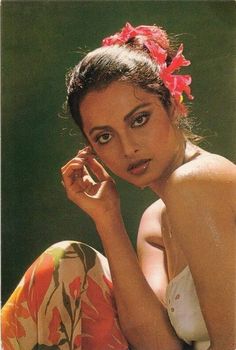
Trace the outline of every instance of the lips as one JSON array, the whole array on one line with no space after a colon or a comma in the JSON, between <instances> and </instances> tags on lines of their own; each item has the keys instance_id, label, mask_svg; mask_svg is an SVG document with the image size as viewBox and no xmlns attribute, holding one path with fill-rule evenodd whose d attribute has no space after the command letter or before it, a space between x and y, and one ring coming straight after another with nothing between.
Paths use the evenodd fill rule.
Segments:
<instances>
[{"instance_id":1,"label":"lips","mask_svg":"<svg viewBox=\"0 0 236 350\"><path fill-rule=\"evenodd\" d=\"M144 173L148 167L150 160L151 159L143 159L136 162L132 163L128 166L128 167L127 171L134 175L140 175Z\"/></svg>"}]
</instances>

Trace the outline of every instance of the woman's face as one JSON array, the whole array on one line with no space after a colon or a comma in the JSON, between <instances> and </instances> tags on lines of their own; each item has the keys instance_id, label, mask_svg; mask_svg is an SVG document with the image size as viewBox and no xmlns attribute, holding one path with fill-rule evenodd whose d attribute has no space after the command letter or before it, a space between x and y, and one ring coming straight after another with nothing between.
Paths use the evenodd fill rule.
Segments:
<instances>
[{"instance_id":1,"label":"woman's face","mask_svg":"<svg viewBox=\"0 0 236 350\"><path fill-rule=\"evenodd\" d=\"M174 111L167 113L157 96L147 92L142 89L127 83L121 82L114 82L105 89L88 93L83 100L80 107L80 112L83 119L84 131L93 148L99 157L112 172L123 179L141 188L148 186L152 187L155 183L166 178L177 166L182 148L183 141L173 124Z\"/></svg>"}]
</instances>

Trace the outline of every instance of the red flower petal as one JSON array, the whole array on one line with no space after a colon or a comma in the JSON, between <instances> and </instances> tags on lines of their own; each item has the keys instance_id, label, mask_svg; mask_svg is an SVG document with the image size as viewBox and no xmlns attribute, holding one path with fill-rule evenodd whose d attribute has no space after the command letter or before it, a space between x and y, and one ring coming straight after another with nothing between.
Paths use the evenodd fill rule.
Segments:
<instances>
[{"instance_id":1,"label":"red flower petal","mask_svg":"<svg viewBox=\"0 0 236 350\"><path fill-rule=\"evenodd\" d=\"M135 29L131 24L127 22L123 29L122 30L120 34L120 38L124 43L128 41L130 39L136 36L137 34L136 30Z\"/></svg>"},{"instance_id":2,"label":"red flower petal","mask_svg":"<svg viewBox=\"0 0 236 350\"><path fill-rule=\"evenodd\" d=\"M76 277L69 285L70 294L71 296L74 300L78 298L80 295L81 280L80 277Z\"/></svg>"},{"instance_id":3,"label":"red flower petal","mask_svg":"<svg viewBox=\"0 0 236 350\"><path fill-rule=\"evenodd\" d=\"M54 261L52 255L45 253L37 259L34 263L27 271L24 278L24 291L30 313L34 321L36 321L38 311L40 307L46 293L49 287L52 277L54 269Z\"/></svg>"},{"instance_id":4,"label":"red flower petal","mask_svg":"<svg viewBox=\"0 0 236 350\"><path fill-rule=\"evenodd\" d=\"M181 44L177 52L175 57L173 58L171 63L166 69L166 73L169 74L173 72L181 67L190 65L191 63L190 61L185 59L186 58L182 55L183 49L183 44Z\"/></svg>"},{"instance_id":5,"label":"red flower petal","mask_svg":"<svg viewBox=\"0 0 236 350\"><path fill-rule=\"evenodd\" d=\"M167 34L161 27L153 26L149 26L141 25L137 27L136 26L136 30L139 35L143 35L148 37L148 39L150 39L154 41L160 45L163 49L167 49L169 46L169 42Z\"/></svg>"},{"instance_id":6,"label":"red flower petal","mask_svg":"<svg viewBox=\"0 0 236 350\"><path fill-rule=\"evenodd\" d=\"M16 333L16 338L18 338L26 336L26 333L24 328L21 324L16 318L15 321L16 331L15 335Z\"/></svg>"},{"instance_id":7,"label":"red flower petal","mask_svg":"<svg viewBox=\"0 0 236 350\"><path fill-rule=\"evenodd\" d=\"M9 338L18 338L22 337L26 335L24 328L20 322L20 318L22 317L26 319L30 316L28 311L22 304L24 300L24 296L22 292L22 288L20 285L14 292L9 299L2 309L1 313L2 313L1 331L2 337L2 342L5 344L4 349L11 349L12 347Z\"/></svg>"},{"instance_id":8,"label":"red flower petal","mask_svg":"<svg viewBox=\"0 0 236 350\"><path fill-rule=\"evenodd\" d=\"M60 326L61 320L61 316L59 311L57 307L54 307L52 311L52 318L49 324L49 333L48 340L54 345L56 345L58 342L60 338L60 334L58 331Z\"/></svg>"},{"instance_id":9,"label":"red flower petal","mask_svg":"<svg viewBox=\"0 0 236 350\"><path fill-rule=\"evenodd\" d=\"M81 304L83 315L84 315L90 318L95 319L96 319L96 318L98 314L96 310L97 309L95 309L88 304L82 300Z\"/></svg>"},{"instance_id":10,"label":"red flower petal","mask_svg":"<svg viewBox=\"0 0 236 350\"><path fill-rule=\"evenodd\" d=\"M169 41L166 32L160 28L155 26L148 26L142 25L135 28L128 23L127 23L120 32L103 40L103 46L107 46L117 44L121 44L125 43L130 39L136 36L143 36L145 39L144 44L149 51L151 57L156 61L159 68L159 74L164 84L168 89L179 105L182 103L182 93L185 92L189 99L193 99L189 85L191 84L191 77L188 75L172 75L172 73L182 67L190 65L190 61L185 59L183 55L183 44L181 44L175 56L168 67L166 63L167 55L167 50L169 46ZM187 114L187 109L182 106L181 111L185 114Z\"/></svg>"},{"instance_id":11,"label":"red flower petal","mask_svg":"<svg viewBox=\"0 0 236 350\"><path fill-rule=\"evenodd\" d=\"M154 42L155 41L150 40L146 40L148 41L145 41L145 45L148 49L150 53L152 58L154 58L159 65L164 64L166 60L167 56L166 50L165 50Z\"/></svg>"},{"instance_id":12,"label":"red flower petal","mask_svg":"<svg viewBox=\"0 0 236 350\"><path fill-rule=\"evenodd\" d=\"M113 292L113 284L111 280L109 279L104 275L103 274L103 279L106 284L111 292L112 290Z\"/></svg>"},{"instance_id":13,"label":"red flower petal","mask_svg":"<svg viewBox=\"0 0 236 350\"><path fill-rule=\"evenodd\" d=\"M79 346L80 348L81 342L81 335L77 335L74 340L74 349L76 350Z\"/></svg>"},{"instance_id":14,"label":"red flower petal","mask_svg":"<svg viewBox=\"0 0 236 350\"><path fill-rule=\"evenodd\" d=\"M189 99L193 99L193 97L191 94L190 88L189 86L191 83L191 77L188 75L170 75L166 77L165 76L164 82L167 87L171 92L172 96L173 96L176 98L177 102L180 102L180 98L183 92L185 92L187 95Z\"/></svg>"},{"instance_id":15,"label":"red flower petal","mask_svg":"<svg viewBox=\"0 0 236 350\"><path fill-rule=\"evenodd\" d=\"M105 296L108 292L103 290L93 279L88 276L88 288L86 292L87 297L92 306L82 301L82 348L101 350L107 349L109 347L122 350L129 348L126 341L117 325L116 312L110 298L106 298ZM107 283L108 281L104 275L104 279Z\"/></svg>"},{"instance_id":16,"label":"red flower petal","mask_svg":"<svg viewBox=\"0 0 236 350\"><path fill-rule=\"evenodd\" d=\"M156 42L163 48L166 49L169 47L169 41L166 32L159 27L153 26L149 26L141 25L135 28L129 23L127 22L125 26L122 28L121 32L118 32L113 35L106 38L102 40L102 46L109 46L117 44L121 45L127 42L134 37L138 36L142 36L147 38L146 39L154 40Z\"/></svg>"},{"instance_id":17,"label":"red flower petal","mask_svg":"<svg viewBox=\"0 0 236 350\"><path fill-rule=\"evenodd\" d=\"M14 350L14 349L9 340L2 339L2 345L4 350Z\"/></svg>"},{"instance_id":18,"label":"red flower petal","mask_svg":"<svg viewBox=\"0 0 236 350\"><path fill-rule=\"evenodd\" d=\"M1 327L2 325L2 339L8 340L6 339L8 338L19 338L26 335L25 330L17 318L17 317L14 311L14 304L11 308L11 304L7 311L5 305L4 309L5 309L3 313L2 322Z\"/></svg>"}]
</instances>

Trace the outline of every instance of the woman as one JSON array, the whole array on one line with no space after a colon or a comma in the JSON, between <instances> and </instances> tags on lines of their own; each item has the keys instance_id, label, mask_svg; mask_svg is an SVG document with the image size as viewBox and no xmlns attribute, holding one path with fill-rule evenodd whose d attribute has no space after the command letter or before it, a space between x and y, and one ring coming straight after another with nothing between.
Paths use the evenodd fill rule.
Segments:
<instances>
[{"instance_id":1,"label":"woman","mask_svg":"<svg viewBox=\"0 0 236 350\"><path fill-rule=\"evenodd\" d=\"M51 247L33 264L4 308L3 319L3 349L105 349L176 350L183 349L185 343L192 344L195 349L214 350L232 350L236 348L235 310L235 212L235 167L231 162L220 156L208 153L191 142L193 135L186 129L188 112L182 97L183 91L192 100L190 89L191 77L187 75L174 75L174 71L190 64L182 55L183 45L176 52L172 47L165 31L155 26L141 26L134 28L127 23L120 33L105 39L102 47L88 54L68 75L68 103L72 117L80 127L88 141L89 146L82 150L61 169L63 181L68 198L85 211L94 221L106 254L106 258L85 244L74 242L62 242ZM140 188L150 187L160 198L144 212L140 224L137 241L137 256L133 249L122 220L119 198L114 181L104 166L123 179Z\"/></svg>"}]
</instances>

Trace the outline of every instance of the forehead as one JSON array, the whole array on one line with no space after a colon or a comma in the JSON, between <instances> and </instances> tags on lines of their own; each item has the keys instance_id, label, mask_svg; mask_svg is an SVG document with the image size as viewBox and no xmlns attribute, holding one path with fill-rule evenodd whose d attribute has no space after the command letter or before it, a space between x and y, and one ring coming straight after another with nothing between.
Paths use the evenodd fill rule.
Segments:
<instances>
[{"instance_id":1,"label":"forehead","mask_svg":"<svg viewBox=\"0 0 236 350\"><path fill-rule=\"evenodd\" d=\"M96 91L92 91L87 94L81 103L80 107L80 111L83 121L84 129L89 128L95 124L103 124L108 122L111 123L112 119L115 119L123 117L128 113L135 107L143 103L161 103L158 101L158 97L138 87L128 83L122 82L113 82L107 87L101 90Z\"/></svg>"}]
</instances>

